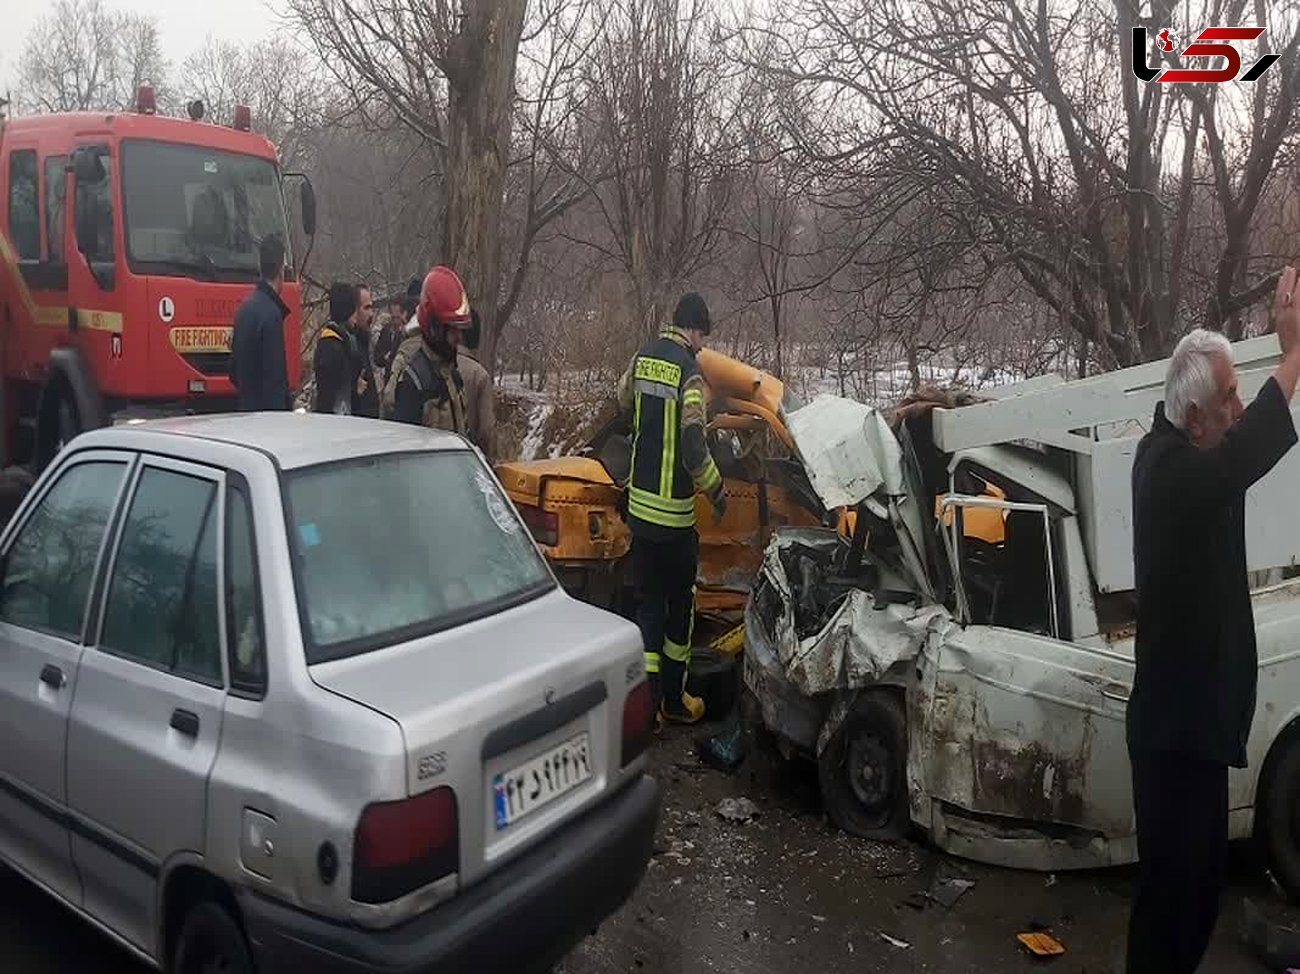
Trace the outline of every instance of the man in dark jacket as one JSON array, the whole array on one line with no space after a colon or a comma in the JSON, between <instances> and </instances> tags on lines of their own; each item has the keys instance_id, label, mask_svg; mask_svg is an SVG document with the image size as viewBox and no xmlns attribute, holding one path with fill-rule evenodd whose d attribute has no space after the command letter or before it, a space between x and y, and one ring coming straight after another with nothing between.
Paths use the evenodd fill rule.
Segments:
<instances>
[{"instance_id":1,"label":"man in dark jacket","mask_svg":"<svg viewBox=\"0 0 1300 974\"><path fill-rule=\"evenodd\" d=\"M357 289L347 282L333 282L329 294L330 320L321 330L318 336L314 359L314 372L316 385L314 412L352 415L356 393L358 352L352 326L357 307Z\"/></svg>"},{"instance_id":2,"label":"man in dark jacket","mask_svg":"<svg viewBox=\"0 0 1300 974\"><path fill-rule=\"evenodd\" d=\"M381 391L386 383L395 353L400 342L403 329L414 310L414 301L410 313L406 312L407 297L403 294L395 293L386 300L387 311L379 317L379 328L373 344L372 359L377 388Z\"/></svg>"},{"instance_id":3,"label":"man in dark jacket","mask_svg":"<svg viewBox=\"0 0 1300 974\"><path fill-rule=\"evenodd\" d=\"M352 411L354 415L370 418L379 418L379 395L370 352L374 311L372 292L366 284L356 284L357 307L350 325L353 339L351 349L354 355L352 380L353 388Z\"/></svg>"},{"instance_id":4,"label":"man in dark jacket","mask_svg":"<svg viewBox=\"0 0 1300 974\"><path fill-rule=\"evenodd\" d=\"M238 407L241 411L290 410L292 406L288 377L283 323L290 310L280 297L285 275L285 247L279 236L271 235L262 240L259 257L261 278L252 294L242 303L234 318L231 348L230 378L238 393Z\"/></svg>"},{"instance_id":5,"label":"man in dark jacket","mask_svg":"<svg viewBox=\"0 0 1300 974\"><path fill-rule=\"evenodd\" d=\"M1297 308L1297 272L1288 266L1280 277L1274 304L1275 327L1284 356L1249 407L1242 409L1230 345L1222 335L1197 329L1180 341L1169 362L1164 401L1156 408L1153 427L1138 445L1132 475L1137 623L1135 680L1127 711L1127 737L1131 763L1140 868L1129 928L1127 969L1130 974L1158 971L1192 974L1200 962L1216 923L1228 854L1228 767L1245 767L1247 740L1254 714L1257 676L1256 640L1247 572L1244 498L1249 487L1268 473L1298 440L1289 407L1300 373L1300 312Z\"/></svg>"}]
</instances>

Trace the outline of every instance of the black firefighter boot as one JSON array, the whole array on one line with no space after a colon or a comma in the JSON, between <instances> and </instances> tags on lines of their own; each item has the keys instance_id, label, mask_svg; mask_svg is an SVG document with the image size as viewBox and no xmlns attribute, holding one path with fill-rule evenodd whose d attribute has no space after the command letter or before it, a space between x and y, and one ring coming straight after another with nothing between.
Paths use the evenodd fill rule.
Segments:
<instances>
[{"instance_id":1,"label":"black firefighter boot","mask_svg":"<svg viewBox=\"0 0 1300 974\"><path fill-rule=\"evenodd\" d=\"M648 672L648 678L652 700L652 704L654 716L654 733L657 735L661 733L663 728L662 703L663 696L662 691L662 681L660 672Z\"/></svg>"},{"instance_id":2,"label":"black firefighter boot","mask_svg":"<svg viewBox=\"0 0 1300 974\"><path fill-rule=\"evenodd\" d=\"M687 668L685 663L672 660L665 654L661 659L660 674L663 690L663 700L660 710L663 719L674 723L689 724L697 723L704 717L705 707L703 700L687 693L685 687Z\"/></svg>"}]
</instances>

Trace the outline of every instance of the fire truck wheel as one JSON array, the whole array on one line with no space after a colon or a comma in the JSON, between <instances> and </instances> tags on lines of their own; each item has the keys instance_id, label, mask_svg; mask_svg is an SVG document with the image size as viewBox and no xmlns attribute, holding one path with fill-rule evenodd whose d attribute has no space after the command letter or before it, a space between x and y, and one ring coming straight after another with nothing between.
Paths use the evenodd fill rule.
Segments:
<instances>
[{"instance_id":1,"label":"fire truck wheel","mask_svg":"<svg viewBox=\"0 0 1300 974\"><path fill-rule=\"evenodd\" d=\"M842 725L831 738L818 761L819 780L826 809L833 822L843 830L858 837L888 841L904 837L909 823L908 796L906 774L906 719L901 701L893 693L865 693L857 701Z\"/></svg>"}]
</instances>

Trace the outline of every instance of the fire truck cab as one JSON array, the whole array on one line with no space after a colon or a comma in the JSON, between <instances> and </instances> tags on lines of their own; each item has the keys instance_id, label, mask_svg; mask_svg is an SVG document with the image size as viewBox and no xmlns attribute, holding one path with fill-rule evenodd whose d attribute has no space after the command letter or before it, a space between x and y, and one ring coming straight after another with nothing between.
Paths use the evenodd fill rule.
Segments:
<instances>
[{"instance_id":1,"label":"fire truck cab","mask_svg":"<svg viewBox=\"0 0 1300 974\"><path fill-rule=\"evenodd\" d=\"M285 341L290 386L299 384L300 291L288 231L282 173L274 145L251 130L248 108L238 108L232 126L203 121L199 103L191 103L189 119L158 116L154 110L152 89L144 86L134 112L60 114L0 119L0 252L0 451L5 462L42 469L64 443L81 431L134 417L230 410L236 395L228 374L233 315L259 279L259 243L277 233L286 244ZM314 233L315 202L309 181L302 182L302 225L308 237Z\"/></svg>"}]
</instances>

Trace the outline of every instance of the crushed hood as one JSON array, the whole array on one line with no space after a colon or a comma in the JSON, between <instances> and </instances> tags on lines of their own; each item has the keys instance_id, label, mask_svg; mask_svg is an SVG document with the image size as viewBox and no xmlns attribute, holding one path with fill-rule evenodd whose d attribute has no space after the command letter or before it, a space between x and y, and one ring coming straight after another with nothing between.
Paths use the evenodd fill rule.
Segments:
<instances>
[{"instance_id":1,"label":"crushed hood","mask_svg":"<svg viewBox=\"0 0 1300 974\"><path fill-rule=\"evenodd\" d=\"M762 572L778 598L779 608L771 622L771 641L785 677L805 695L866 687L877 681L898 661L916 657L933 627L943 628L951 619L945 607L931 603L877 601L876 595L861 589L852 589L826 617L816 632L800 637L796 611L797 581L789 577L781 558L782 550L792 545L829 551L844 543L831 532L812 529L786 529L778 533L765 552ZM897 588L906 584L904 580L886 575L883 588Z\"/></svg>"}]
</instances>

